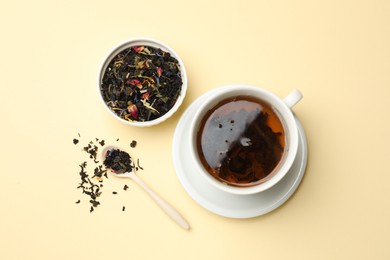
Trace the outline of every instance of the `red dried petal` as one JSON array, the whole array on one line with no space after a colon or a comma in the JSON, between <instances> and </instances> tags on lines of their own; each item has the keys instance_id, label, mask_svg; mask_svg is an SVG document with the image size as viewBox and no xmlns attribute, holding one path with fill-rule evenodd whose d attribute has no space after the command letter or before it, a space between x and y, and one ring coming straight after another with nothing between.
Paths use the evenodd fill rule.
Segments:
<instances>
[{"instance_id":1,"label":"red dried petal","mask_svg":"<svg viewBox=\"0 0 390 260\"><path fill-rule=\"evenodd\" d=\"M140 97L144 100L149 100L150 93L149 92L145 92L147 93L145 93Z\"/></svg>"},{"instance_id":2,"label":"red dried petal","mask_svg":"<svg viewBox=\"0 0 390 260\"><path fill-rule=\"evenodd\" d=\"M161 67L157 67L157 74L159 78L162 74L162 68Z\"/></svg>"},{"instance_id":3,"label":"red dried petal","mask_svg":"<svg viewBox=\"0 0 390 260\"><path fill-rule=\"evenodd\" d=\"M144 46L138 46L140 47L134 46L131 47L131 48L138 53L142 51L144 48Z\"/></svg>"},{"instance_id":4,"label":"red dried petal","mask_svg":"<svg viewBox=\"0 0 390 260\"><path fill-rule=\"evenodd\" d=\"M132 104L128 106L128 111L130 114L134 119L138 119L138 109L136 105L134 104Z\"/></svg>"},{"instance_id":5,"label":"red dried petal","mask_svg":"<svg viewBox=\"0 0 390 260\"><path fill-rule=\"evenodd\" d=\"M132 79L130 82L131 85L137 85L142 83L140 81L136 79Z\"/></svg>"}]
</instances>

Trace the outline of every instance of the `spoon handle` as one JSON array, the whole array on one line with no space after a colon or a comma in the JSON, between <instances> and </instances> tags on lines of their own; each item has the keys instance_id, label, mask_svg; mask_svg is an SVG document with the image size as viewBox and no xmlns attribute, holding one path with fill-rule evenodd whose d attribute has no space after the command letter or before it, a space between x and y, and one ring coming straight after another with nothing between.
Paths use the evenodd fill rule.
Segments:
<instances>
[{"instance_id":1,"label":"spoon handle","mask_svg":"<svg viewBox=\"0 0 390 260\"><path fill-rule=\"evenodd\" d=\"M167 202L158 195L143 182L136 174L132 172L129 176L130 176L132 180L145 190L161 209L173 220L183 228L189 230L187 229L191 229L189 224L180 213Z\"/></svg>"}]
</instances>

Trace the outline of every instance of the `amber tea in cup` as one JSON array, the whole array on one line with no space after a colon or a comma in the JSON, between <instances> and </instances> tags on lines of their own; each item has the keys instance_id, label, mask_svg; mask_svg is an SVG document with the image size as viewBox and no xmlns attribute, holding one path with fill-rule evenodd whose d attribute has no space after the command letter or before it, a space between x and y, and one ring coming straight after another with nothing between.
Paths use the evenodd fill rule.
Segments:
<instances>
[{"instance_id":1,"label":"amber tea in cup","mask_svg":"<svg viewBox=\"0 0 390 260\"><path fill-rule=\"evenodd\" d=\"M196 136L196 146L199 158L207 172L219 181L231 186L242 187L253 186L266 181L272 177L283 159L286 149L285 131L281 120L271 105L264 101L254 97L242 95L242 96L229 97L222 100L206 112L201 121Z\"/></svg>"}]
</instances>

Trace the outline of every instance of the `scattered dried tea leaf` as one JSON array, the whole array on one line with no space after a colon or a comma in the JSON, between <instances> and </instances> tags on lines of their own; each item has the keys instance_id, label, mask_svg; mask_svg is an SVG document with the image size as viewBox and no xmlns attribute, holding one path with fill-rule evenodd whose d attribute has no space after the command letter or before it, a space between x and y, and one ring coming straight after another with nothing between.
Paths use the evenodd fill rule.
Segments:
<instances>
[{"instance_id":1,"label":"scattered dried tea leaf","mask_svg":"<svg viewBox=\"0 0 390 260\"><path fill-rule=\"evenodd\" d=\"M89 141L87 145L83 147L82 151L88 153L90 160L93 161L93 167L89 166L87 170L87 161L83 161L83 162L79 164L80 169L79 173L80 177L80 182L77 187L77 188L82 190L82 194L88 196L90 205L90 212L92 213L96 207L100 205L99 199L102 193L103 181L106 179L108 179L107 170L104 166L97 161L96 158L99 153L99 148L97 144L101 146L105 146L105 141L97 138L93 141ZM129 157L129 160L118 161L118 165L112 167L120 167L126 170L131 170L135 168L132 164L132 160L130 156L126 153ZM93 173L92 177L86 172L92 170L93 168ZM134 139L131 143L135 146L136 142ZM128 189L128 185L124 185L124 190ZM79 200L74 203L79 204L81 200ZM115 190L112 194L118 194ZM117 160L119 158L114 158L113 161ZM115 140L119 142L119 138ZM137 159L137 163L139 163L139 159ZM76 142L79 142L78 138ZM80 137L80 134L77 135Z\"/></svg>"},{"instance_id":2,"label":"scattered dried tea leaf","mask_svg":"<svg viewBox=\"0 0 390 260\"><path fill-rule=\"evenodd\" d=\"M139 165L139 159L137 159L137 167L142 170L144 170L144 168Z\"/></svg>"}]
</instances>

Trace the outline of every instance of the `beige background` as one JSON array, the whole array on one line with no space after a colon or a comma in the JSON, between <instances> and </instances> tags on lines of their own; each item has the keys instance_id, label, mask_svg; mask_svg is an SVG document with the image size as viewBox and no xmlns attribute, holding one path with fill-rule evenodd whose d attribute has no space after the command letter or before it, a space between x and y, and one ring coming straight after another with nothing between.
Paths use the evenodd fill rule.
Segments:
<instances>
[{"instance_id":1,"label":"beige background","mask_svg":"<svg viewBox=\"0 0 390 260\"><path fill-rule=\"evenodd\" d=\"M194 1L190 2L169 0L163 1L2 1L0 6L1 139L0 202L0 259L390 259L390 170L389 163L390 125L389 121L390 77L390 1ZM309 162L305 177L298 190L288 202L272 213L257 218L242 220L225 218L211 213L194 202L187 194L176 177L172 162L171 145L175 126L186 108L201 94L219 85L242 83L262 86L282 97L298 87L306 96L294 109L305 127L309 144ZM147 129L132 128L117 121L109 115L100 102L97 92L97 72L103 58L112 47L130 37L145 36L159 39L177 51L185 63L189 79L188 96L175 116L159 126ZM79 132L82 145L96 137L127 146L133 138L138 141L137 147L131 151L145 169L140 174L145 181L181 211L193 226L189 232L182 230L166 217L133 182L126 182L131 188L126 192L121 191L125 180L110 179L106 182L101 199L102 205L90 215L88 202L76 187L79 181L79 166L86 156L72 142Z\"/></svg>"}]
</instances>

